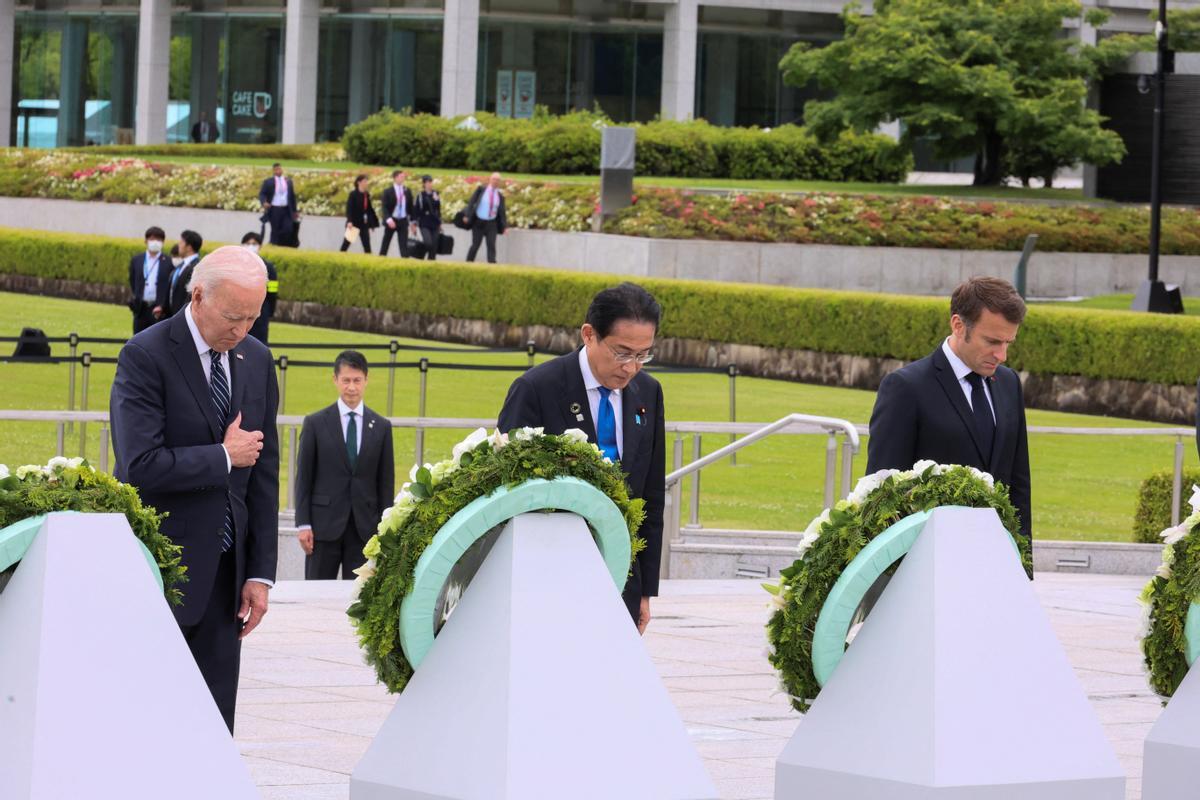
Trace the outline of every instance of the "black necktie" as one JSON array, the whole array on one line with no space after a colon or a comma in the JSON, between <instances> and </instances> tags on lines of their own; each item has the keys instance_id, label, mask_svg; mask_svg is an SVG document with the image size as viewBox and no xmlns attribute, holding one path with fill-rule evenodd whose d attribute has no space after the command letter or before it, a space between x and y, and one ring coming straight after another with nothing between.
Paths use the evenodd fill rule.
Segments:
<instances>
[{"instance_id":1,"label":"black necktie","mask_svg":"<svg viewBox=\"0 0 1200 800\"><path fill-rule=\"evenodd\" d=\"M985 470L990 462L995 430L995 421L984 386L984 377L973 372L965 377L972 387L971 402L976 430L979 436L983 452Z\"/></svg>"},{"instance_id":2,"label":"black necktie","mask_svg":"<svg viewBox=\"0 0 1200 800\"><path fill-rule=\"evenodd\" d=\"M210 388L214 405L220 424L224 428L230 409L230 396L229 385L222 364L222 353L210 349ZM227 552L232 545L235 526L230 503L227 496L224 524L220 532L221 542L221 552Z\"/></svg>"}]
</instances>

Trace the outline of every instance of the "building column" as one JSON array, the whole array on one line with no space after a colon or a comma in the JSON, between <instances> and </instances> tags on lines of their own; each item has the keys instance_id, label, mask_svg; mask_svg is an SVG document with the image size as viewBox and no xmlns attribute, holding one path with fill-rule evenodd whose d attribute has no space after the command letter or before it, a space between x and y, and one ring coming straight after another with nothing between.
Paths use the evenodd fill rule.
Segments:
<instances>
[{"instance_id":1,"label":"building column","mask_svg":"<svg viewBox=\"0 0 1200 800\"><path fill-rule=\"evenodd\" d=\"M13 111L14 99L12 95L13 73L13 57L15 46L15 0L0 0L0 147L7 147L12 145L11 133L13 125Z\"/></svg>"},{"instance_id":2,"label":"building column","mask_svg":"<svg viewBox=\"0 0 1200 800\"><path fill-rule=\"evenodd\" d=\"M738 53L739 41L735 33L706 37L703 102L701 110L705 119L714 125L731 126L736 124L738 75Z\"/></svg>"},{"instance_id":3,"label":"building column","mask_svg":"<svg viewBox=\"0 0 1200 800\"><path fill-rule=\"evenodd\" d=\"M140 145L165 143L166 137L167 109L169 94L171 0L140 0L139 30L138 35L135 114L135 142Z\"/></svg>"},{"instance_id":4,"label":"building column","mask_svg":"<svg viewBox=\"0 0 1200 800\"><path fill-rule=\"evenodd\" d=\"M282 113L282 144L309 144L315 141L318 70L320 0L288 0L285 39L283 104Z\"/></svg>"},{"instance_id":5,"label":"building column","mask_svg":"<svg viewBox=\"0 0 1200 800\"><path fill-rule=\"evenodd\" d=\"M1098 169L1094 164L1083 163L1082 168L1082 188L1085 198L1098 198ZM1096 46L1099 40L1097 28L1088 22L1085 14L1080 20L1079 28L1077 33L1080 44L1086 46ZM1101 81L1089 81L1089 91L1085 102L1088 108L1098 110L1100 103L1100 91Z\"/></svg>"},{"instance_id":6,"label":"building column","mask_svg":"<svg viewBox=\"0 0 1200 800\"><path fill-rule=\"evenodd\" d=\"M470 114L475 112L479 29L479 0L445 0L440 113L444 118Z\"/></svg>"},{"instance_id":7,"label":"building column","mask_svg":"<svg viewBox=\"0 0 1200 800\"><path fill-rule=\"evenodd\" d=\"M662 98L661 115L664 119L687 120L694 116L696 86L695 88L698 29L698 0L677 0L677 3L666 7L664 22Z\"/></svg>"},{"instance_id":8,"label":"building column","mask_svg":"<svg viewBox=\"0 0 1200 800\"><path fill-rule=\"evenodd\" d=\"M192 125L199 121L199 111L207 111L211 125L218 125L217 108L221 93L220 78L223 73L223 66L221 62L222 42L224 35L224 22L220 19L193 17L190 23L191 56L188 95L188 116L181 124L183 141L190 141ZM219 126L220 142L225 143L230 141L232 117L229 113L230 105L225 103L224 127Z\"/></svg>"}]
</instances>

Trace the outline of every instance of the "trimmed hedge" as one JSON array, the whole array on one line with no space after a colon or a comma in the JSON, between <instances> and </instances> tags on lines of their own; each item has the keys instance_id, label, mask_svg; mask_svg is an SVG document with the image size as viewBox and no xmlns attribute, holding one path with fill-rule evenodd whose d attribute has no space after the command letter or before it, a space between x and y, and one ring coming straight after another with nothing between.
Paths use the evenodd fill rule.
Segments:
<instances>
[{"instance_id":1,"label":"trimmed hedge","mask_svg":"<svg viewBox=\"0 0 1200 800\"><path fill-rule=\"evenodd\" d=\"M632 125L637 129L636 172L639 176L708 177L884 182L901 182L913 167L912 154L901 145L885 135L846 133L829 145L821 144L803 128L785 125L773 130L715 127L702 120L686 122L660 121ZM475 131L457 127L462 118L448 119L426 114L404 115L386 109L345 129L343 144L351 160L378 165L407 164L443 168L547 174L598 174L602 127L610 122L600 115L585 113L521 120L503 119L482 112L475 115L484 129Z\"/></svg>"},{"instance_id":2,"label":"trimmed hedge","mask_svg":"<svg viewBox=\"0 0 1200 800\"><path fill-rule=\"evenodd\" d=\"M326 143L307 145L199 143L180 143L176 144L142 145L107 145L71 148L62 148L63 151L91 155L123 155L133 157L143 157L149 155L191 157L243 158L267 158L279 160L305 160L323 162L345 161L345 153L339 143Z\"/></svg>"},{"instance_id":3,"label":"trimmed hedge","mask_svg":"<svg viewBox=\"0 0 1200 800\"><path fill-rule=\"evenodd\" d=\"M927 356L947 333L948 299L661 279L642 282L666 308L662 330L663 336L909 360ZM269 248L265 251L278 267L285 300L491 321L517 325L541 324L574 328L595 292L622 279L615 275L461 264L447 261L396 263L366 256ZM1040 374L1080 375L1100 379L1121 379L1191 386L1196 378L1195 352L1200 352L1200 318L1035 306L1030 311L1008 361L1014 368ZM126 283L128 259L144 245L140 240L0 229L0 272L119 285Z\"/></svg>"},{"instance_id":4,"label":"trimmed hedge","mask_svg":"<svg viewBox=\"0 0 1200 800\"><path fill-rule=\"evenodd\" d=\"M1161 532L1171 526L1171 499L1174 473L1170 470L1163 470L1152 474L1143 481L1139 490L1133 530L1133 538L1135 542L1162 544ZM1192 493L1192 486L1200 483L1200 469L1185 469L1182 474L1182 488L1179 507L1181 521L1185 519L1191 514L1191 508L1188 502Z\"/></svg>"}]
</instances>

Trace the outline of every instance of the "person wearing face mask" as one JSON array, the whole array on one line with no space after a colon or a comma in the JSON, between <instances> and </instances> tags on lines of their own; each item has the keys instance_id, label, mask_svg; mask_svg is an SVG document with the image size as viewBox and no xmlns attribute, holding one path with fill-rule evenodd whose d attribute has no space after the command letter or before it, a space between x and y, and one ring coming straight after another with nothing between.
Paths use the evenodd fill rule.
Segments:
<instances>
[{"instance_id":1,"label":"person wearing face mask","mask_svg":"<svg viewBox=\"0 0 1200 800\"><path fill-rule=\"evenodd\" d=\"M167 316L173 316L181 311L190 301L190 291L189 286L195 266L200 259L199 252L203 244L202 236L194 231L186 230L181 233L178 245L181 263L173 269L170 277L169 286Z\"/></svg>"},{"instance_id":2,"label":"person wearing face mask","mask_svg":"<svg viewBox=\"0 0 1200 800\"><path fill-rule=\"evenodd\" d=\"M262 257L260 250L262 243L261 234L252 231L245 234L241 241L242 246L259 256L263 260L268 276L266 297L259 317L249 331L249 335L254 337L264 344L268 344L269 330L269 320L275 313L279 284L277 271L273 263Z\"/></svg>"},{"instance_id":3,"label":"person wearing face mask","mask_svg":"<svg viewBox=\"0 0 1200 800\"><path fill-rule=\"evenodd\" d=\"M129 281L131 292L129 306L133 315L133 333L137 334L164 317L168 301L169 282L172 269L162 251L166 233L156 225L145 231L146 250L132 258L129 267Z\"/></svg>"}]
</instances>

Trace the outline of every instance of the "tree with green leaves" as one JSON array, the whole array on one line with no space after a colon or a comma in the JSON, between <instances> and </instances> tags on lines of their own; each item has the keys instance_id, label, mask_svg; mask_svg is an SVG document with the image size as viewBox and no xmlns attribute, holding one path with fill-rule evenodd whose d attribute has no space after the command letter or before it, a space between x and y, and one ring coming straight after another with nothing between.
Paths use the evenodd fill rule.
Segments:
<instances>
[{"instance_id":1,"label":"tree with green leaves","mask_svg":"<svg viewBox=\"0 0 1200 800\"><path fill-rule=\"evenodd\" d=\"M832 137L844 129L871 130L886 122L901 120L904 138L929 137L938 158L975 157L975 185L994 185L1009 175L1046 178L1048 186L1056 170L1084 161L1099 165L1119 161L1126 151L1119 135L1102 127L1103 118L1085 104L1089 81L1117 65L1138 47L1134 36L1115 36L1091 47L1064 33L1064 19L1081 19L1097 27L1108 19L1102 11L1084 13L1079 0L875 0L873 15L864 15L855 3L844 9L845 38L817 50L804 42L794 45L780 63L785 82L796 87L814 83L836 95L830 100L812 100L805 107L805 121L820 138Z\"/></svg>"}]
</instances>

